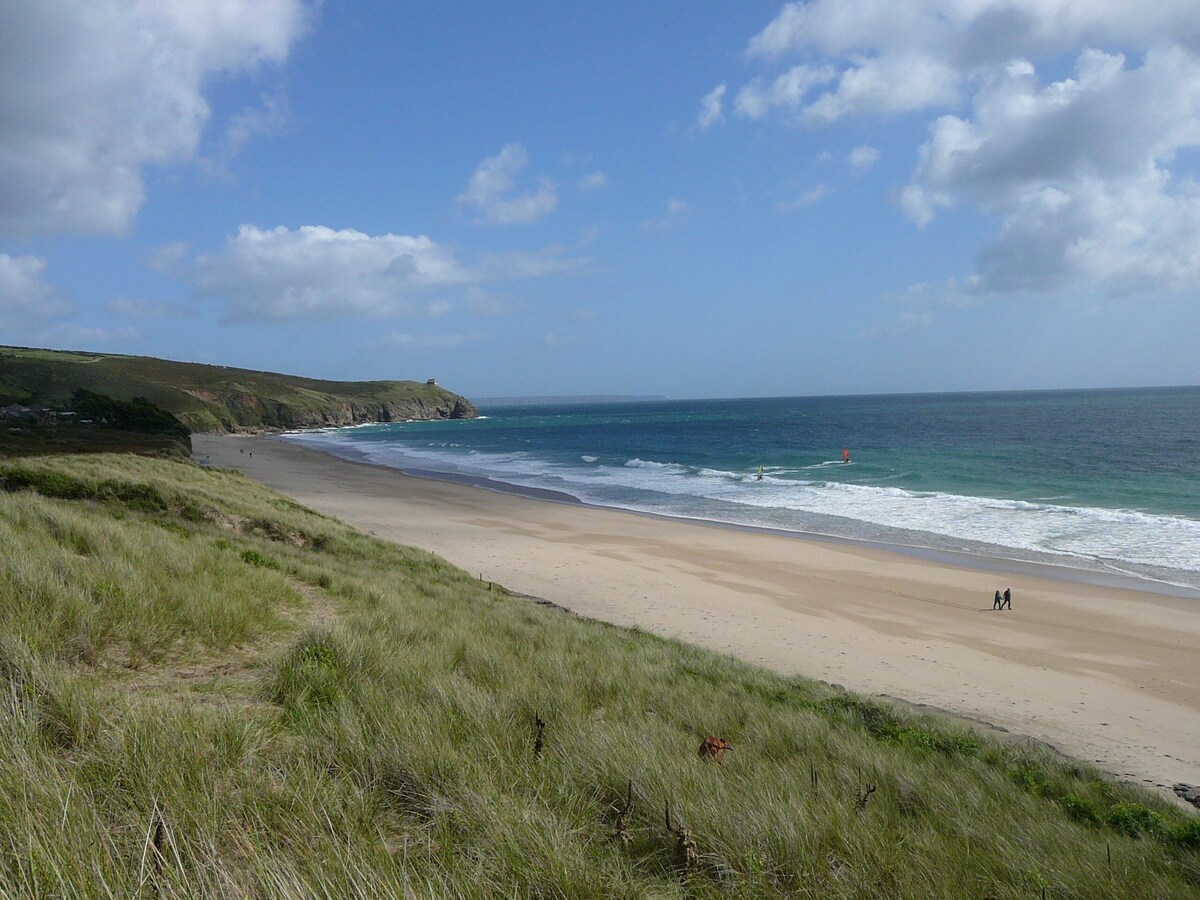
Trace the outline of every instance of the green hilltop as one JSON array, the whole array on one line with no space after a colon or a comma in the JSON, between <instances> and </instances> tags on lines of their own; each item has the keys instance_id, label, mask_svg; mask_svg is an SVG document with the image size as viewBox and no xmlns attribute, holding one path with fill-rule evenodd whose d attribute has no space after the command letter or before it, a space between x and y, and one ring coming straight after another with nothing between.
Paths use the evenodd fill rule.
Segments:
<instances>
[{"instance_id":1,"label":"green hilltop","mask_svg":"<svg viewBox=\"0 0 1200 900\"><path fill-rule=\"evenodd\" d=\"M0 346L0 406L15 402L69 408L72 394L80 388L120 400L141 397L170 412L193 431L268 430L360 424L364 422L473 417L479 414L471 402L430 382L397 381L336 382L268 372L136 356Z\"/></svg>"}]
</instances>

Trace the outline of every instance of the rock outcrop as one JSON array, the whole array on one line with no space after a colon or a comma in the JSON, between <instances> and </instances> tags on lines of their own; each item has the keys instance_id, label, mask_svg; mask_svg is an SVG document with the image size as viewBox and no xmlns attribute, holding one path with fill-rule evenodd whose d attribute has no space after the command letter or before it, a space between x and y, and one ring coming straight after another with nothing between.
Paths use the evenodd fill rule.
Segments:
<instances>
[{"instance_id":1,"label":"rock outcrop","mask_svg":"<svg viewBox=\"0 0 1200 900\"><path fill-rule=\"evenodd\" d=\"M226 430L241 433L266 433L297 429L343 427L363 424L427 420L464 419L475 418L480 414L478 410L468 399L443 391L444 396L431 400L420 398L384 403L343 403L317 410L292 408L287 403L274 403L248 395L226 400L226 405L237 420L226 425Z\"/></svg>"}]
</instances>

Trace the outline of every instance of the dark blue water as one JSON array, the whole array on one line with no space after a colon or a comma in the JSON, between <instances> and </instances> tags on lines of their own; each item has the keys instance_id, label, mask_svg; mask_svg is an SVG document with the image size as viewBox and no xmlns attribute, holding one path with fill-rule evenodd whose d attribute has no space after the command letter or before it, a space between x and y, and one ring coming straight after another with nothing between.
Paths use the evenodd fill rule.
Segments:
<instances>
[{"instance_id":1,"label":"dark blue water","mask_svg":"<svg viewBox=\"0 0 1200 900\"><path fill-rule=\"evenodd\" d=\"M524 486L562 491L591 503L673 515L1051 562L1200 587L1200 388L757 399L483 409L487 418L470 421L403 423L305 435L298 439L388 465L475 475ZM850 464L840 461L843 447L851 451Z\"/></svg>"}]
</instances>

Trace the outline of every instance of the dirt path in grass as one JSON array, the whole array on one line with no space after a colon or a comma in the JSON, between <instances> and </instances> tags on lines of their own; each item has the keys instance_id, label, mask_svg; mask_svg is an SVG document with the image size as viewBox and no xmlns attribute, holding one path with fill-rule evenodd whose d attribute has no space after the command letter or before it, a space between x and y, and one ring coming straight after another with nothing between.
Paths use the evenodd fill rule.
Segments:
<instances>
[{"instance_id":1,"label":"dirt path in grass","mask_svg":"<svg viewBox=\"0 0 1200 900\"><path fill-rule=\"evenodd\" d=\"M288 582L304 601L298 608L284 612L286 627L254 643L198 656L190 654L183 658L138 667L112 666L110 672L117 675L115 682L124 693L144 699L189 701L205 705L228 705L253 706L262 702L255 697L255 689L264 666L307 629L320 630L331 627L339 615L334 602L323 590L289 576Z\"/></svg>"}]
</instances>

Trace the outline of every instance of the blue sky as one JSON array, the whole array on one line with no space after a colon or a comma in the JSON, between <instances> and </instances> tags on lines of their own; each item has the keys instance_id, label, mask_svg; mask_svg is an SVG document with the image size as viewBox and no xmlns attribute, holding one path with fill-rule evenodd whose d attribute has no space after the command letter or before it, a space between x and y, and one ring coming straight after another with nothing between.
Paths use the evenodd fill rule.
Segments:
<instances>
[{"instance_id":1,"label":"blue sky","mask_svg":"<svg viewBox=\"0 0 1200 900\"><path fill-rule=\"evenodd\" d=\"M806 3L400 4L378 2L13 0L0 7L0 343L144 354L340 379L431 377L470 396L615 393L700 397L1200 383L1200 0L1151 3L1101 0L812 0Z\"/></svg>"}]
</instances>

